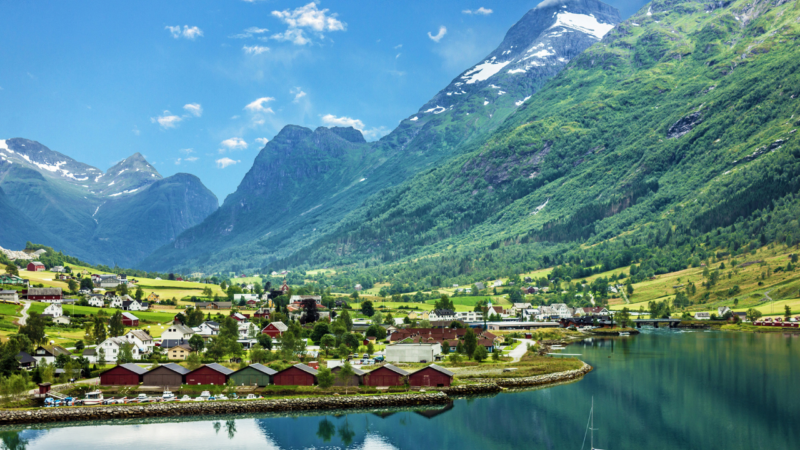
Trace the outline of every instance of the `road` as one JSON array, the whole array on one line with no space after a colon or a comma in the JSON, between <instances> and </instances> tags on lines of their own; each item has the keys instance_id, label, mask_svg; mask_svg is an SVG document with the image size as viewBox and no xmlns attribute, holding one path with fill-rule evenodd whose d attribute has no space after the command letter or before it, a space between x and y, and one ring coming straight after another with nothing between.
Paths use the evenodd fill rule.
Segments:
<instances>
[{"instance_id":1,"label":"road","mask_svg":"<svg viewBox=\"0 0 800 450\"><path fill-rule=\"evenodd\" d=\"M28 315L28 310L31 306L31 302L25 301L21 301L24 305L22 312L21 310L22 315L18 322L20 326L25 326Z\"/></svg>"},{"instance_id":2,"label":"road","mask_svg":"<svg viewBox=\"0 0 800 450\"><path fill-rule=\"evenodd\" d=\"M509 352L509 356L512 357L512 362L519 362L522 357L527 351L529 343L532 347L535 343L535 340L525 339L517 339L521 343L517 347Z\"/></svg>"},{"instance_id":3,"label":"road","mask_svg":"<svg viewBox=\"0 0 800 450\"><path fill-rule=\"evenodd\" d=\"M74 383L76 384L80 384L99 385L100 377L95 377L95 378L79 380ZM51 391L55 391L59 388L70 385L69 383L65 384L55 385L51 386ZM39 389L38 388L27 391L31 395L38 393Z\"/></svg>"}]
</instances>

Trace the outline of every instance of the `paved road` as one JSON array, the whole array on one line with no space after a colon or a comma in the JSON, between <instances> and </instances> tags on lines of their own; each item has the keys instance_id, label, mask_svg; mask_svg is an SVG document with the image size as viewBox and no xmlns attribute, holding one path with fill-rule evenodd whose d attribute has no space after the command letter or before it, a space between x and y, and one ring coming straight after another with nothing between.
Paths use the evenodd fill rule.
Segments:
<instances>
[{"instance_id":1,"label":"paved road","mask_svg":"<svg viewBox=\"0 0 800 450\"><path fill-rule=\"evenodd\" d=\"M21 301L24 305L22 312L21 310L22 315L20 319L18 321L19 325L22 326L26 324L26 322L28 315L28 310L31 306L31 302L25 301Z\"/></svg>"},{"instance_id":2,"label":"paved road","mask_svg":"<svg viewBox=\"0 0 800 450\"><path fill-rule=\"evenodd\" d=\"M518 339L521 343L514 349L509 352L509 356L511 356L513 362L518 362L521 358L527 351L528 344L532 345L536 344L534 340L524 339Z\"/></svg>"}]
</instances>

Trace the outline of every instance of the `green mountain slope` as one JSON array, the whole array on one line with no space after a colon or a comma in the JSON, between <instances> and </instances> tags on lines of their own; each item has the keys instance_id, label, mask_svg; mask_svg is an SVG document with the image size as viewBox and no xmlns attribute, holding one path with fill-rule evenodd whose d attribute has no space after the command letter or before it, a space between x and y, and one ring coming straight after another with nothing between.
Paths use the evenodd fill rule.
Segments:
<instances>
[{"instance_id":1,"label":"green mountain slope","mask_svg":"<svg viewBox=\"0 0 800 450\"><path fill-rule=\"evenodd\" d=\"M140 267L161 270L199 270L207 272L260 268L279 258L284 258L336 230L342 219L383 190L403 183L412 177L474 148L496 129L572 59L596 42L619 22L619 14L615 9L597 0L560 0L546 3L531 10L511 28L497 49L458 76L413 115L402 121L394 131L379 141L367 144L356 130L320 128L314 131L294 126L285 127L262 151L236 192L227 198L220 210L195 228L189 230L142 262ZM331 135L345 132L351 137L340 136L348 145L335 143Z\"/></svg>"},{"instance_id":2,"label":"green mountain slope","mask_svg":"<svg viewBox=\"0 0 800 450\"><path fill-rule=\"evenodd\" d=\"M542 262L542 255L554 255L581 244L590 246L623 236L664 244L653 236L656 228L695 236L745 221L762 221L754 230L779 227L770 220L793 206L800 182L800 161L795 130L800 124L800 46L800 4L786 1L730 2L656 0L574 60L478 148L375 198L364 208L353 213L337 232L275 265L288 266L344 264L371 265L407 261L412 268L427 256L438 265L457 263L448 276L460 276L478 265L492 268L492 250L504 248L513 254L503 264L525 260Z\"/></svg>"}]
</instances>

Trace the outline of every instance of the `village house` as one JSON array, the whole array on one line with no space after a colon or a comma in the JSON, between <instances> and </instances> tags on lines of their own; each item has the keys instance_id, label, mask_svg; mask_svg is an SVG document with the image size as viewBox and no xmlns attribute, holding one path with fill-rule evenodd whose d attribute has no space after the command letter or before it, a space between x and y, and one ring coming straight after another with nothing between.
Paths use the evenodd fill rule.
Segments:
<instances>
[{"instance_id":1,"label":"village house","mask_svg":"<svg viewBox=\"0 0 800 450\"><path fill-rule=\"evenodd\" d=\"M282 333L288 330L288 326L286 326L283 322L277 321L269 324L264 328L261 332L268 335L274 339L280 337Z\"/></svg>"},{"instance_id":2,"label":"village house","mask_svg":"<svg viewBox=\"0 0 800 450\"><path fill-rule=\"evenodd\" d=\"M89 362L91 364L96 364L97 362L97 352L95 348L85 348L82 353L82 357L86 358Z\"/></svg>"},{"instance_id":3,"label":"village house","mask_svg":"<svg viewBox=\"0 0 800 450\"><path fill-rule=\"evenodd\" d=\"M46 307L42 314L45 315L51 315L54 319L63 316L63 311L61 303L52 303Z\"/></svg>"},{"instance_id":4,"label":"village house","mask_svg":"<svg viewBox=\"0 0 800 450\"><path fill-rule=\"evenodd\" d=\"M4 302L15 303L19 303L19 298L16 290L0 290L0 301Z\"/></svg>"},{"instance_id":5,"label":"village house","mask_svg":"<svg viewBox=\"0 0 800 450\"><path fill-rule=\"evenodd\" d=\"M111 337L100 343L97 347L98 353L101 348L104 352L106 362L116 362L124 345L131 345L131 352L134 360L138 360L142 358L142 354L137 346L130 342L125 337Z\"/></svg>"},{"instance_id":6,"label":"village house","mask_svg":"<svg viewBox=\"0 0 800 450\"><path fill-rule=\"evenodd\" d=\"M136 316L129 312L122 312L122 322L124 326L129 327L138 327L139 325L139 320Z\"/></svg>"},{"instance_id":7,"label":"village house","mask_svg":"<svg viewBox=\"0 0 800 450\"><path fill-rule=\"evenodd\" d=\"M63 294L61 288L29 288L26 293L26 298L31 301L35 301L49 303L57 302L60 303L63 299Z\"/></svg>"},{"instance_id":8,"label":"village house","mask_svg":"<svg viewBox=\"0 0 800 450\"><path fill-rule=\"evenodd\" d=\"M185 375L186 384L193 385L225 385L229 375L233 373L233 370L216 363L212 363L203 366L190 372Z\"/></svg>"},{"instance_id":9,"label":"village house","mask_svg":"<svg viewBox=\"0 0 800 450\"><path fill-rule=\"evenodd\" d=\"M696 312L694 318L696 320L710 320L710 313L706 312Z\"/></svg>"},{"instance_id":10,"label":"village house","mask_svg":"<svg viewBox=\"0 0 800 450\"><path fill-rule=\"evenodd\" d=\"M130 330L125 335L125 339L139 349L139 352L144 355L152 354L154 347L154 340L149 334L142 330Z\"/></svg>"},{"instance_id":11,"label":"village house","mask_svg":"<svg viewBox=\"0 0 800 450\"><path fill-rule=\"evenodd\" d=\"M99 295L90 295L87 301L88 301L89 306L100 308L103 308L105 305L103 298L103 296Z\"/></svg>"},{"instance_id":12,"label":"village house","mask_svg":"<svg viewBox=\"0 0 800 450\"><path fill-rule=\"evenodd\" d=\"M483 316L482 312L474 311L467 311L463 312L455 312L455 319L464 322L479 322L483 321Z\"/></svg>"},{"instance_id":13,"label":"village house","mask_svg":"<svg viewBox=\"0 0 800 450\"><path fill-rule=\"evenodd\" d=\"M159 303L160 301L160 297L156 294L153 292L150 293L152 294L149 294L146 300L150 303Z\"/></svg>"},{"instance_id":14,"label":"village house","mask_svg":"<svg viewBox=\"0 0 800 450\"><path fill-rule=\"evenodd\" d=\"M447 309L436 309L431 311L428 316L428 320L433 321L451 321L456 319L456 315L454 311Z\"/></svg>"},{"instance_id":15,"label":"village house","mask_svg":"<svg viewBox=\"0 0 800 450\"><path fill-rule=\"evenodd\" d=\"M130 300L128 301L122 301L122 309L126 311L144 311L150 308L147 303L140 302L136 300Z\"/></svg>"},{"instance_id":16,"label":"village house","mask_svg":"<svg viewBox=\"0 0 800 450\"><path fill-rule=\"evenodd\" d=\"M387 362L408 363L431 362L441 358L442 350L442 343L421 343L401 343L387 346L385 353L385 357Z\"/></svg>"},{"instance_id":17,"label":"village house","mask_svg":"<svg viewBox=\"0 0 800 450\"><path fill-rule=\"evenodd\" d=\"M304 364L296 364L272 375L274 385L298 385L311 386L317 383L317 370Z\"/></svg>"},{"instance_id":18,"label":"village house","mask_svg":"<svg viewBox=\"0 0 800 450\"><path fill-rule=\"evenodd\" d=\"M118 276L113 274L106 275L94 274L92 276L92 280L95 286L96 287L106 289L115 289L120 283Z\"/></svg>"},{"instance_id":19,"label":"village house","mask_svg":"<svg viewBox=\"0 0 800 450\"><path fill-rule=\"evenodd\" d=\"M218 335L220 326L218 322L214 321L205 321L198 326L193 329L196 333L204 337L209 337Z\"/></svg>"},{"instance_id":20,"label":"village house","mask_svg":"<svg viewBox=\"0 0 800 450\"><path fill-rule=\"evenodd\" d=\"M234 303L239 303L242 299L246 302L251 300L255 302L259 301L258 300L258 295L256 294L234 294Z\"/></svg>"},{"instance_id":21,"label":"village house","mask_svg":"<svg viewBox=\"0 0 800 450\"><path fill-rule=\"evenodd\" d=\"M66 271L66 269L62 266L53 266L50 271L56 273L62 273Z\"/></svg>"},{"instance_id":22,"label":"village house","mask_svg":"<svg viewBox=\"0 0 800 450\"><path fill-rule=\"evenodd\" d=\"M720 306L722 307L718 307L718 309L717 316L721 318L726 314L729 312L733 313L733 312L730 307L724 306Z\"/></svg>"},{"instance_id":23,"label":"village house","mask_svg":"<svg viewBox=\"0 0 800 450\"><path fill-rule=\"evenodd\" d=\"M584 307L580 309L583 315L592 316L609 316L609 310L604 307Z\"/></svg>"},{"instance_id":24,"label":"village house","mask_svg":"<svg viewBox=\"0 0 800 450\"><path fill-rule=\"evenodd\" d=\"M27 267L27 271L34 272L42 272L46 270L45 265L42 263L38 261L32 261L28 263Z\"/></svg>"},{"instance_id":25,"label":"village house","mask_svg":"<svg viewBox=\"0 0 800 450\"><path fill-rule=\"evenodd\" d=\"M270 314L269 308L262 308L264 307L260 308L253 314L254 318L268 318Z\"/></svg>"},{"instance_id":26,"label":"village house","mask_svg":"<svg viewBox=\"0 0 800 450\"><path fill-rule=\"evenodd\" d=\"M232 307L232 302L209 302L205 309L209 309L218 310L223 309L231 309Z\"/></svg>"},{"instance_id":27,"label":"village house","mask_svg":"<svg viewBox=\"0 0 800 450\"><path fill-rule=\"evenodd\" d=\"M111 298L111 299L108 306L111 308L122 309L123 307L124 300L119 297L115 296Z\"/></svg>"},{"instance_id":28,"label":"village house","mask_svg":"<svg viewBox=\"0 0 800 450\"><path fill-rule=\"evenodd\" d=\"M257 336L258 332L258 329L254 323L250 322L239 322L238 325L238 333L240 339L244 339L249 338L253 336Z\"/></svg>"},{"instance_id":29,"label":"village house","mask_svg":"<svg viewBox=\"0 0 800 450\"><path fill-rule=\"evenodd\" d=\"M249 320L249 315L243 314L238 312L231 315L229 316L231 317L235 320L239 322L245 322Z\"/></svg>"},{"instance_id":30,"label":"village house","mask_svg":"<svg viewBox=\"0 0 800 450\"><path fill-rule=\"evenodd\" d=\"M162 341L167 340L178 340L182 339L189 340L193 334L194 336L194 330L180 323L173 323L163 332L161 337Z\"/></svg>"},{"instance_id":31,"label":"village house","mask_svg":"<svg viewBox=\"0 0 800 450\"><path fill-rule=\"evenodd\" d=\"M40 346L35 349L32 356L36 359L37 365L41 365L43 360L49 364L54 364L56 359L60 355L66 355L70 356L72 354L67 350L61 346L53 345L47 345L45 346Z\"/></svg>"},{"instance_id":32,"label":"village house","mask_svg":"<svg viewBox=\"0 0 800 450\"><path fill-rule=\"evenodd\" d=\"M167 355L169 360L186 360L191 353L192 349L188 342L184 342L177 345L172 346L167 349Z\"/></svg>"},{"instance_id":33,"label":"village house","mask_svg":"<svg viewBox=\"0 0 800 450\"><path fill-rule=\"evenodd\" d=\"M478 291L486 289L484 283L480 282L476 282L474 285L475 287Z\"/></svg>"},{"instance_id":34,"label":"village house","mask_svg":"<svg viewBox=\"0 0 800 450\"><path fill-rule=\"evenodd\" d=\"M126 363L112 368L100 374L100 385L108 386L137 385L141 383L143 376L148 370L132 363Z\"/></svg>"}]
</instances>

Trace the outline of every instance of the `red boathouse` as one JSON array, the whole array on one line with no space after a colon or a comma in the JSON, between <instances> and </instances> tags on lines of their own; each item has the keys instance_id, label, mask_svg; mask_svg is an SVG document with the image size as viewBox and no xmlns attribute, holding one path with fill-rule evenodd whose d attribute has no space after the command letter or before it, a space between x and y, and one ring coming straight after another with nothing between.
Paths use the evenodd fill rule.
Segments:
<instances>
[{"instance_id":1,"label":"red boathouse","mask_svg":"<svg viewBox=\"0 0 800 450\"><path fill-rule=\"evenodd\" d=\"M317 383L316 375L318 371L304 364L297 364L273 375L273 385L294 385L311 386Z\"/></svg>"},{"instance_id":2,"label":"red boathouse","mask_svg":"<svg viewBox=\"0 0 800 450\"><path fill-rule=\"evenodd\" d=\"M185 375L186 384L193 385L224 385L227 381L228 375L234 372L232 370L220 365L221 364L212 363L203 366L190 372Z\"/></svg>"},{"instance_id":3,"label":"red boathouse","mask_svg":"<svg viewBox=\"0 0 800 450\"><path fill-rule=\"evenodd\" d=\"M138 385L141 381L144 374L147 370L135 364L130 363L119 365L100 374L100 384L109 386L128 385Z\"/></svg>"},{"instance_id":4,"label":"red boathouse","mask_svg":"<svg viewBox=\"0 0 800 450\"><path fill-rule=\"evenodd\" d=\"M404 385L403 377L407 377L409 373L390 364L387 364L370 372L366 375L364 384L368 386L400 386Z\"/></svg>"},{"instance_id":5,"label":"red boathouse","mask_svg":"<svg viewBox=\"0 0 800 450\"><path fill-rule=\"evenodd\" d=\"M451 372L435 364L432 364L409 375L409 382L410 386L437 387L449 387L451 384L453 379L454 373Z\"/></svg>"}]
</instances>

